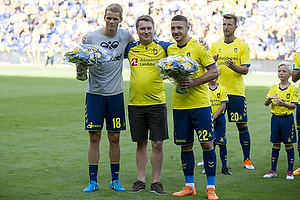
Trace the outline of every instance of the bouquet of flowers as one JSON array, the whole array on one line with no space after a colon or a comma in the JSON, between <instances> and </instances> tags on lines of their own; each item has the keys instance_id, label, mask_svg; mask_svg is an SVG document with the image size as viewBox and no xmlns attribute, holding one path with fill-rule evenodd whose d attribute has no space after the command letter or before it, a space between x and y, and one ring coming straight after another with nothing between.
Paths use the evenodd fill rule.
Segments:
<instances>
[{"instance_id":1,"label":"bouquet of flowers","mask_svg":"<svg viewBox=\"0 0 300 200\"><path fill-rule=\"evenodd\" d=\"M165 58L159 60L156 64L158 68L160 76L164 78L168 78L172 83L176 85L176 92L180 93L181 94L185 93L189 90L187 88L185 89L181 88L178 84L178 81L181 79L193 78L198 73L199 69L199 65L197 61L190 57L181 55L172 55L174 56L169 56Z\"/></svg>"},{"instance_id":2,"label":"bouquet of flowers","mask_svg":"<svg viewBox=\"0 0 300 200\"><path fill-rule=\"evenodd\" d=\"M100 46L97 46L89 44L78 44L69 48L68 48L64 55L64 60L71 64L76 64L77 68L77 79L82 81L87 80L87 76L88 70L92 70L93 69L98 68L105 62L113 59L114 57L114 53L113 51Z\"/></svg>"}]
</instances>

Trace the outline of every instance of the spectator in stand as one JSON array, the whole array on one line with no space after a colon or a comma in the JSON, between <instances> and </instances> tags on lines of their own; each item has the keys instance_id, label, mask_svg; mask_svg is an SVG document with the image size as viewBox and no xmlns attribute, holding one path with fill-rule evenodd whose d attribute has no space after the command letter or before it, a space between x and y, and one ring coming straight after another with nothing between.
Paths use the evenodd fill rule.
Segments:
<instances>
[{"instance_id":1,"label":"spectator in stand","mask_svg":"<svg viewBox=\"0 0 300 200\"><path fill-rule=\"evenodd\" d=\"M202 38L210 43L209 32L216 33L216 36L222 37L221 25L222 23L220 16L226 13L234 13L238 18L239 25L241 32L237 31L237 36L245 40L249 45L252 51L251 55L251 59L278 59L278 57L269 56L270 53L268 49L264 49L262 55L258 49L270 45L271 50L276 42L281 40L277 34L282 35L286 48L290 47L293 54L300 48L298 41L292 38L300 38L300 7L297 0L283 1L274 1L270 2L266 1L250 0L227 1L223 0L217 1L192 1L154 0L150 3L146 3L141 1L123 2L124 15L130 15L130 17L125 17L121 28L128 29L137 38L135 31L135 27L132 26L132 20L143 14L150 14L157 23L155 28L157 32L153 35L160 40L169 41L173 41L169 29L170 14L184 14L188 19L192 19L192 23L193 29L190 35L197 38ZM94 1L82 1L66 0L62 1L46 0L36 2L27 0L19 4L19 0L11 0L0 3L0 32L5 33L1 39L1 49L7 50L9 43L16 37L15 44L20 48L12 48L17 51L30 51L36 49L40 51L46 51L40 48L36 48L42 40L42 38L47 38L46 42L55 37L55 43L61 43L63 49L65 49L74 43L77 43L81 35L89 31L96 30L98 26L104 26L101 18L104 14L101 9L111 3L109 0ZM33 45L25 44L21 35L28 26L29 28L29 36ZM262 44L248 42L251 37L258 37L262 39ZM266 33L267 30L272 30L268 39L262 38ZM65 35L70 35L74 36L70 40L66 40ZM291 56L282 55L281 58L292 59ZM279 54L281 50L278 48L273 49Z\"/></svg>"}]
</instances>

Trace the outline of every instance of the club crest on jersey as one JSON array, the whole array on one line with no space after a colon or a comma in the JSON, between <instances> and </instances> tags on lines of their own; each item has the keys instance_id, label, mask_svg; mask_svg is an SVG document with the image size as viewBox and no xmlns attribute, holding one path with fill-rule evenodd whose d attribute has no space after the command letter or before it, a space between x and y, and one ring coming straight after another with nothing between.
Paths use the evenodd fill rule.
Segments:
<instances>
[{"instance_id":1,"label":"club crest on jersey","mask_svg":"<svg viewBox=\"0 0 300 200\"><path fill-rule=\"evenodd\" d=\"M158 50L157 49L153 49L153 53L155 56L158 52Z\"/></svg>"},{"instance_id":2,"label":"club crest on jersey","mask_svg":"<svg viewBox=\"0 0 300 200\"><path fill-rule=\"evenodd\" d=\"M133 58L131 61L131 65L133 66L137 66L138 64L138 59L137 58Z\"/></svg>"},{"instance_id":3,"label":"club crest on jersey","mask_svg":"<svg viewBox=\"0 0 300 200\"><path fill-rule=\"evenodd\" d=\"M239 48L234 48L234 53L237 53L238 49Z\"/></svg>"}]
</instances>

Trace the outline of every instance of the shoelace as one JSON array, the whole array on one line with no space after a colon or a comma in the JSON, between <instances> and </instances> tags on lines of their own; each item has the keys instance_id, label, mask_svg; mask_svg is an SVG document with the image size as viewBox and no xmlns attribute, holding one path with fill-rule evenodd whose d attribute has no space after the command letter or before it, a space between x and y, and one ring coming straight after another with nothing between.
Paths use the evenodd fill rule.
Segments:
<instances>
[{"instance_id":1,"label":"shoelace","mask_svg":"<svg viewBox=\"0 0 300 200\"><path fill-rule=\"evenodd\" d=\"M184 188L180 191L185 194L189 194L192 190L187 188L188 187L182 187Z\"/></svg>"}]
</instances>

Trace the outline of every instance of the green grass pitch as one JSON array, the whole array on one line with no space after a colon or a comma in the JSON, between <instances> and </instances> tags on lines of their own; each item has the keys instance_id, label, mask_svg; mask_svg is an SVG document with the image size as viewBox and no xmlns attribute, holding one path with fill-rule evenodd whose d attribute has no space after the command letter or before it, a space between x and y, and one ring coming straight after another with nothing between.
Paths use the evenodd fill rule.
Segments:
<instances>
[{"instance_id":1,"label":"green grass pitch","mask_svg":"<svg viewBox=\"0 0 300 200\"><path fill-rule=\"evenodd\" d=\"M113 199L176 199L171 194L180 190L184 185L184 178L180 161L180 148L173 143L172 110L171 100L173 86L166 81L169 129L170 139L164 142L164 161L161 176L161 181L169 195L160 196L149 192L151 181L151 169L150 162L148 162L146 179L146 190L136 194L125 192L119 193L114 191L109 187L110 179L107 135L104 131L101 142L101 153L98 178L100 188L95 192L86 194L81 191L89 183L87 156L88 134L84 130L84 103L86 82L75 80L75 68L41 67L0 66L0 199ZM228 164L233 174L229 176L221 174L221 170L218 147L216 148L217 160L216 192L220 199L225 200L282 199L299 199L299 193L300 177L296 175L295 180L285 180L287 167L286 154L283 145L280 154L278 168L278 177L271 179L266 179L262 177L270 168L271 143L269 142L270 130L270 107L265 107L263 103L270 85L278 83L278 78L273 76L261 76L247 75L245 76L249 121L249 128L251 136L251 160L256 169L250 170L243 169L243 159L237 131L234 124L227 124L228 150ZM135 144L131 141L128 124L127 130L121 133L121 163L120 180L124 188L129 189L137 178L135 159ZM206 176L201 174L203 167L195 167L195 184L198 195L185 197L180 199L206 199ZM202 151L198 142L196 140L194 147L196 163L202 160ZM125 99L126 103L128 100L128 71L125 71ZM298 153L295 148L295 162L294 169L299 166Z\"/></svg>"}]
</instances>

